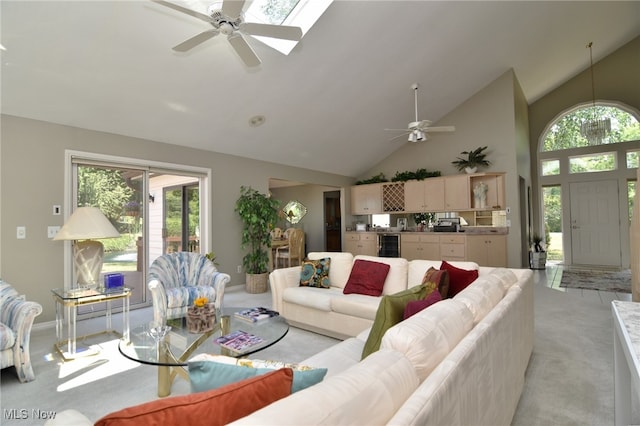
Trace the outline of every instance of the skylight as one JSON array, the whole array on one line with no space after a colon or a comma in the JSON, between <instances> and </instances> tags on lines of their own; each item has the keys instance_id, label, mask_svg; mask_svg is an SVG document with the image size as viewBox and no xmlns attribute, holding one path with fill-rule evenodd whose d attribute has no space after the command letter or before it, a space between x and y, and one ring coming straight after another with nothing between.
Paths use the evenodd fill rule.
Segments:
<instances>
[{"instance_id":1,"label":"skylight","mask_svg":"<svg viewBox=\"0 0 640 426\"><path fill-rule=\"evenodd\" d=\"M320 17L332 2L334 0L254 0L251 4L245 11L245 22L265 23L279 25L297 26L302 29L303 37L310 29ZM267 37L251 36L286 55L288 55L298 42L294 41L276 39Z\"/></svg>"}]
</instances>

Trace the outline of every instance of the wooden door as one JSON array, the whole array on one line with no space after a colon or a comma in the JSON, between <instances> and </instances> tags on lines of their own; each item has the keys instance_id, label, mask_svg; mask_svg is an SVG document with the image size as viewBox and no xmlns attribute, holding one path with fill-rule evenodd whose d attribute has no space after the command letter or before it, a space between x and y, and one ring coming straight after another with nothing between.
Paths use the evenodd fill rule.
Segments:
<instances>
[{"instance_id":1,"label":"wooden door","mask_svg":"<svg viewBox=\"0 0 640 426\"><path fill-rule=\"evenodd\" d=\"M570 217L572 260L572 264L581 265L621 266L621 248L618 183L615 179L590 182L576 182L570 184L570 202L571 206Z\"/></svg>"}]
</instances>

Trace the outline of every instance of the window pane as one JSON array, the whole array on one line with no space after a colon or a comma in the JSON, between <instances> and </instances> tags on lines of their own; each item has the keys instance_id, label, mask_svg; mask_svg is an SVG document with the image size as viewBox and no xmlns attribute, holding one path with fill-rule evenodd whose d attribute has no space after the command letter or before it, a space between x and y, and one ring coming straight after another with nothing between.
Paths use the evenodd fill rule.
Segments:
<instances>
[{"instance_id":1,"label":"window pane","mask_svg":"<svg viewBox=\"0 0 640 426\"><path fill-rule=\"evenodd\" d=\"M554 175L558 175L560 172L560 165L559 160L555 159L557 160L543 160L542 163L542 175L545 176Z\"/></svg>"},{"instance_id":2,"label":"window pane","mask_svg":"<svg viewBox=\"0 0 640 426\"><path fill-rule=\"evenodd\" d=\"M563 257L562 232L562 207L561 186L556 186L543 187L543 199L546 247L547 251L547 260L562 261Z\"/></svg>"},{"instance_id":3,"label":"window pane","mask_svg":"<svg viewBox=\"0 0 640 426\"><path fill-rule=\"evenodd\" d=\"M578 173L597 172L615 170L616 168L616 158L615 153L608 152L610 153L602 153L589 155L570 157L569 160L569 169L570 173Z\"/></svg>"},{"instance_id":4,"label":"window pane","mask_svg":"<svg viewBox=\"0 0 640 426\"><path fill-rule=\"evenodd\" d=\"M626 153L626 167L629 168L638 168L639 166L639 155L640 151L630 151Z\"/></svg>"},{"instance_id":5,"label":"window pane","mask_svg":"<svg viewBox=\"0 0 640 426\"><path fill-rule=\"evenodd\" d=\"M382 227L386 228L390 226L390 215L388 214L375 214L373 215L372 216L372 226L375 227Z\"/></svg>"},{"instance_id":6,"label":"window pane","mask_svg":"<svg viewBox=\"0 0 640 426\"><path fill-rule=\"evenodd\" d=\"M636 181L628 181L627 184L628 202L628 206L629 222L630 224L633 216L633 208L637 185L636 186Z\"/></svg>"}]
</instances>

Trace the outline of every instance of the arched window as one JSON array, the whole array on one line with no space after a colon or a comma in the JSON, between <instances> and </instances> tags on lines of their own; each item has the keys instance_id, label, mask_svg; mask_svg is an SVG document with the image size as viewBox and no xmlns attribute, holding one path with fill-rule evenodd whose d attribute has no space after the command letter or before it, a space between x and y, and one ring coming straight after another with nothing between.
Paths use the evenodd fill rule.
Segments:
<instances>
[{"instance_id":1,"label":"arched window","mask_svg":"<svg viewBox=\"0 0 640 426\"><path fill-rule=\"evenodd\" d=\"M556 151L572 148L585 147L590 145L588 140L582 136L580 131L582 123L595 117L600 118L609 118L611 122L611 131L601 144L609 144L636 140L640 140L640 124L637 118L629 111L625 110L618 106L601 104L594 107L589 104L578 106L572 110L561 115L553 121L543 135L544 139L541 148L541 152Z\"/></svg>"}]
</instances>

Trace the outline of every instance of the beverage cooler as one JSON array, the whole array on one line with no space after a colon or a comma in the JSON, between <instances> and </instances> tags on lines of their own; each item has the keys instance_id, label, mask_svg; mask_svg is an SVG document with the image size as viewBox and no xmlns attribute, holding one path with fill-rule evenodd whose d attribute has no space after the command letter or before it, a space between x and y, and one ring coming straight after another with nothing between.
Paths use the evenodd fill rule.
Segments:
<instances>
[{"instance_id":1,"label":"beverage cooler","mask_svg":"<svg viewBox=\"0 0 640 426\"><path fill-rule=\"evenodd\" d=\"M382 234L378 234L378 257L400 257L400 234L392 234L384 233Z\"/></svg>"}]
</instances>

